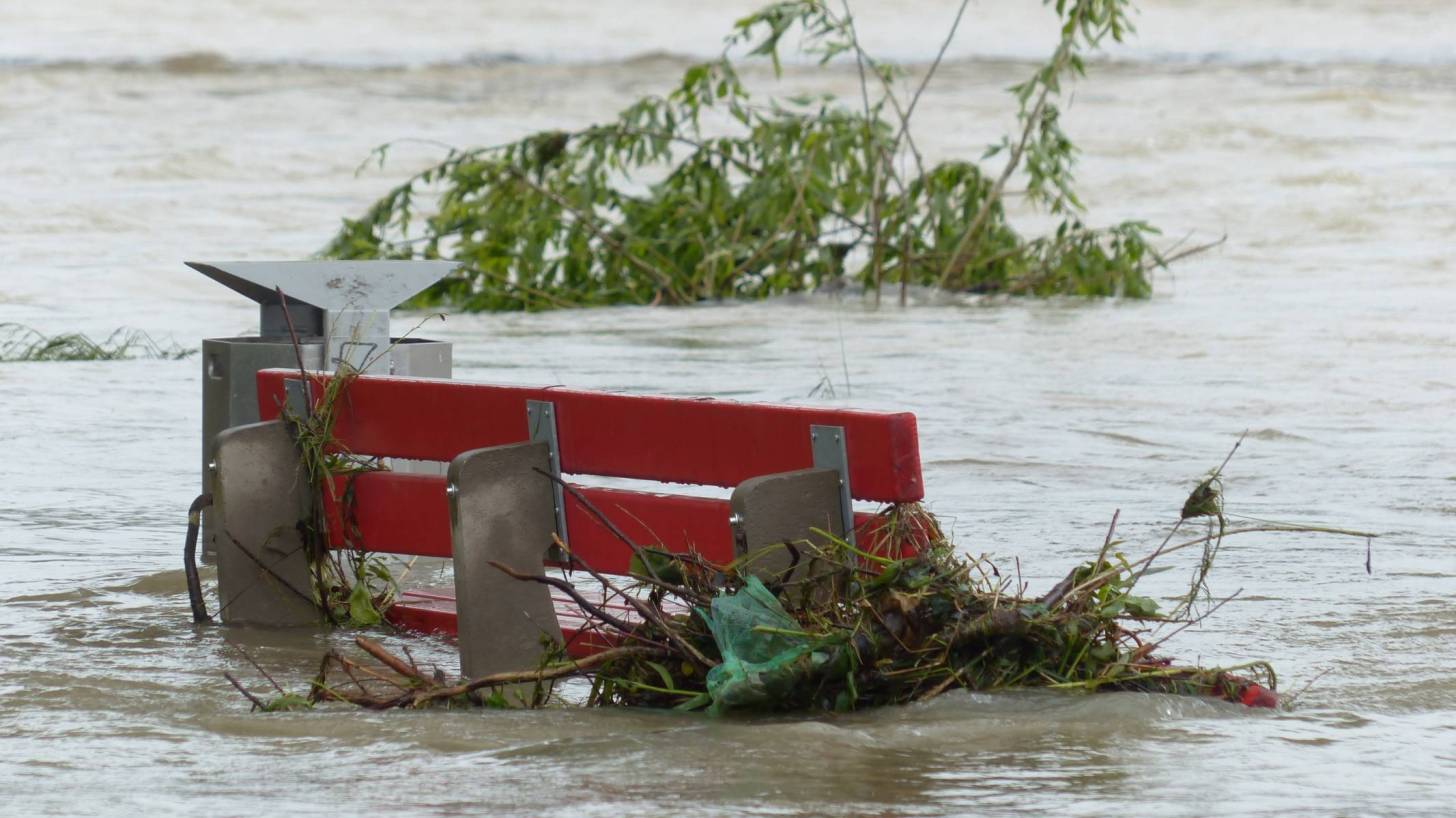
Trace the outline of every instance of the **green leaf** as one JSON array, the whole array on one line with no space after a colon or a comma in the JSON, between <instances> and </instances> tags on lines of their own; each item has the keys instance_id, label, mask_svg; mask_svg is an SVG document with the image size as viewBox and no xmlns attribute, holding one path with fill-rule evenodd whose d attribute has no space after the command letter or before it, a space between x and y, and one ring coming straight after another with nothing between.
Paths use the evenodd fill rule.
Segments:
<instances>
[{"instance_id":1,"label":"green leaf","mask_svg":"<svg viewBox=\"0 0 1456 818\"><path fill-rule=\"evenodd\" d=\"M360 582L354 584L349 594L348 601L349 620L352 625L358 627L370 627L379 624L382 620L382 616L375 606L374 601L366 584Z\"/></svg>"},{"instance_id":2,"label":"green leaf","mask_svg":"<svg viewBox=\"0 0 1456 818\"><path fill-rule=\"evenodd\" d=\"M313 703L306 698L297 694L284 693L279 696L263 703L261 710L265 712L289 712L313 709Z\"/></svg>"},{"instance_id":3,"label":"green leaf","mask_svg":"<svg viewBox=\"0 0 1456 818\"><path fill-rule=\"evenodd\" d=\"M670 673L666 667L660 663L654 661L646 660L644 664L656 671L663 684L664 688L674 689L676 686Z\"/></svg>"},{"instance_id":4,"label":"green leaf","mask_svg":"<svg viewBox=\"0 0 1456 818\"><path fill-rule=\"evenodd\" d=\"M1126 596L1124 600L1124 608L1128 615L1138 618L1151 619L1159 616L1157 602L1150 598L1139 596Z\"/></svg>"}]
</instances>

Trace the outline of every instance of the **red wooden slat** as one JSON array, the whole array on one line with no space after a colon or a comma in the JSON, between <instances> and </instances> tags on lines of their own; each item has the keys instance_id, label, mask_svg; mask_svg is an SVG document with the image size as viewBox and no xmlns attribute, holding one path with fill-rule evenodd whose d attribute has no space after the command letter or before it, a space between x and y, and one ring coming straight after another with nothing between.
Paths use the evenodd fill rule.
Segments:
<instances>
[{"instance_id":1,"label":"red wooden slat","mask_svg":"<svg viewBox=\"0 0 1456 818\"><path fill-rule=\"evenodd\" d=\"M563 472L730 487L755 476L809 467L813 463L808 430L813 423L845 427L853 497L884 502L910 502L924 497L915 420L911 413L884 413L494 385L431 379L364 376L352 383L338 407L334 434L344 447L361 454L445 461L472 449L527 440L525 401L543 399L554 403ZM275 369L258 372L259 415L265 420L277 418L284 394L283 381L297 372Z\"/></svg>"},{"instance_id":2,"label":"red wooden slat","mask_svg":"<svg viewBox=\"0 0 1456 818\"><path fill-rule=\"evenodd\" d=\"M333 493L324 492L323 502L332 548L340 549L347 546L367 551L448 558L452 557L450 523L445 480L442 476L386 472L362 473L351 479L346 476L335 477ZM346 493L353 491L352 519L347 526L341 516Z\"/></svg>"},{"instance_id":3,"label":"red wooden slat","mask_svg":"<svg viewBox=\"0 0 1456 818\"><path fill-rule=\"evenodd\" d=\"M388 620L399 628L420 633L435 634L452 638L457 637L457 619L452 599L447 606L437 603L417 601L407 596L404 601L390 608L386 615ZM584 629L584 619L559 608L558 617L567 654L573 658L582 658L617 645L617 641L600 631Z\"/></svg>"},{"instance_id":4,"label":"red wooden slat","mask_svg":"<svg viewBox=\"0 0 1456 818\"><path fill-rule=\"evenodd\" d=\"M400 601L387 611L386 616L392 623L401 628L418 632L436 634L453 638L457 636L457 617L454 598L446 595L419 591L406 591L401 594ZM619 641L612 635L587 626L588 622L577 605L563 594L553 591L553 601L568 655L579 658L616 646ZM620 614L628 620L636 618L634 613Z\"/></svg>"},{"instance_id":5,"label":"red wooden slat","mask_svg":"<svg viewBox=\"0 0 1456 818\"><path fill-rule=\"evenodd\" d=\"M445 479L439 476L382 472L358 474L351 483L347 477L335 477L334 493L323 498L333 549L346 547L375 552L448 558L452 556ZM637 545L658 546L673 552L695 551L710 561L721 564L734 559L732 536L728 521L730 510L727 500L577 486L583 495ZM571 496L566 497L569 545L580 558L604 574L627 574L631 552L608 528ZM862 548L877 554L885 549L873 528L876 516L858 511L855 516ZM347 527L340 515L346 492L353 490L353 519ZM909 554L915 543L902 544L895 556Z\"/></svg>"},{"instance_id":6,"label":"red wooden slat","mask_svg":"<svg viewBox=\"0 0 1456 818\"><path fill-rule=\"evenodd\" d=\"M445 479L440 476L378 472L359 474L353 478L353 525L345 526L340 514L349 478L336 477L334 493L323 498L333 548L344 548L347 529L349 546L366 551L449 558L452 554ZM577 487L588 500L638 545L658 545L675 553L693 549L715 563L734 559L727 501L722 500L591 487ZM569 545L580 558L603 573L627 574L631 551L574 498L566 497Z\"/></svg>"},{"instance_id":7,"label":"red wooden slat","mask_svg":"<svg viewBox=\"0 0 1456 818\"><path fill-rule=\"evenodd\" d=\"M722 564L734 560L732 533L728 520L731 511L726 500L582 487L582 494L636 544L659 547L672 552L695 551L709 561ZM566 496L568 543L574 554L600 572L610 574L628 574L631 556L630 549L597 518L572 497Z\"/></svg>"},{"instance_id":8,"label":"red wooden slat","mask_svg":"<svg viewBox=\"0 0 1456 818\"><path fill-rule=\"evenodd\" d=\"M443 601L419 599L407 592L401 595L401 600L386 611L386 618L398 627L420 633L437 634L453 637L457 635L457 616L453 598Z\"/></svg>"}]
</instances>

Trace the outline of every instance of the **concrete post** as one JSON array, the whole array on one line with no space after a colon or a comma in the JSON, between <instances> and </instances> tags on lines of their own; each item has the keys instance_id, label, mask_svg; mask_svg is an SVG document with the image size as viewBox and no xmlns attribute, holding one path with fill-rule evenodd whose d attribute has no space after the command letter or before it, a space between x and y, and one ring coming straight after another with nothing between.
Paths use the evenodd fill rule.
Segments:
<instances>
[{"instance_id":1,"label":"concrete post","mask_svg":"<svg viewBox=\"0 0 1456 818\"><path fill-rule=\"evenodd\" d=\"M540 637L563 639L548 586L512 578L489 564L493 560L523 574L540 575L556 524L553 483L539 471L550 473L549 448L545 441L505 445L462 453L449 464L448 476L461 673L469 679L500 672L533 670L544 655ZM534 685L513 685L502 691L508 699L529 705Z\"/></svg>"},{"instance_id":2,"label":"concrete post","mask_svg":"<svg viewBox=\"0 0 1456 818\"><path fill-rule=\"evenodd\" d=\"M835 469L813 468L754 477L738 485L731 495L730 503L735 532L735 556L740 557L767 549L773 551L752 560L749 571L767 582L799 578L808 567L809 559L807 553L792 577L784 575L792 561L790 553L779 545L804 540L823 545L827 540L811 531L816 528L842 538L844 533L839 473Z\"/></svg>"},{"instance_id":3,"label":"concrete post","mask_svg":"<svg viewBox=\"0 0 1456 818\"><path fill-rule=\"evenodd\" d=\"M297 448L284 422L275 421L234 427L218 434L213 446L213 522L208 534L216 551L221 615L225 623L276 626L316 625L323 620L313 598L309 559L300 524L309 517L310 491Z\"/></svg>"}]
</instances>

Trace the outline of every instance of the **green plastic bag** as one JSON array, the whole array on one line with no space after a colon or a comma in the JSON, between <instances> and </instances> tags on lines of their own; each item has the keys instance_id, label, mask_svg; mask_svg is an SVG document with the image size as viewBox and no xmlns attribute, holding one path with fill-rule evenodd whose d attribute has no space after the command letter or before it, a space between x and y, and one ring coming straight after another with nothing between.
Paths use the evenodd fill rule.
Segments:
<instances>
[{"instance_id":1,"label":"green plastic bag","mask_svg":"<svg viewBox=\"0 0 1456 818\"><path fill-rule=\"evenodd\" d=\"M706 680L708 693L712 700L709 712L716 715L726 710L743 709L772 709L804 671L824 658L813 653L813 641L808 635L798 635L801 627L783 608L776 597L754 576L736 594L719 596L712 601L710 611L696 608L712 632L723 662L709 671ZM754 630L759 627L774 629L769 632Z\"/></svg>"}]
</instances>

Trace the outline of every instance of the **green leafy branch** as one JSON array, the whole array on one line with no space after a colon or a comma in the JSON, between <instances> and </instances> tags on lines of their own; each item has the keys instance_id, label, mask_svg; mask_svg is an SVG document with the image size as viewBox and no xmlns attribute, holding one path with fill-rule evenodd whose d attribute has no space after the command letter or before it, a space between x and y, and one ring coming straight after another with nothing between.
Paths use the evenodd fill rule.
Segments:
<instances>
[{"instance_id":1,"label":"green leafy branch","mask_svg":"<svg viewBox=\"0 0 1456 818\"><path fill-rule=\"evenodd\" d=\"M728 297L755 298L851 282L879 295L885 284L899 283L902 303L910 284L981 293L1148 297L1149 273L1167 261L1149 241L1159 231L1139 220L1098 229L1085 226L1073 176L1077 149L1062 128L1057 99L1068 82L1086 74L1086 55L1131 33L1129 0L1057 0L1051 3L1062 33L1050 59L1011 91L1018 104L1017 131L989 149L982 161L1002 154L1006 162L993 178L970 160L949 159L929 166L914 140L911 119L966 11L963 2L933 63L910 95L898 86L904 72L875 58L861 46L847 1L837 10L821 0L775 2L736 22L721 57L687 67L674 89L634 101L612 121L574 131L544 131L513 142L466 150L450 148L445 159L390 190L357 219L347 219L323 253L338 258L452 258L464 266L421 296L423 303L449 302L463 309L537 309L604 304L681 304ZM756 101L738 70L745 61L766 60L779 77L790 48L822 65L853 57L861 80L860 106L846 105L828 95ZM1049 235L1026 238L1009 224L1004 203L1008 182L1020 172L1029 203L1064 218ZM371 154L383 165L390 145Z\"/></svg>"}]
</instances>

